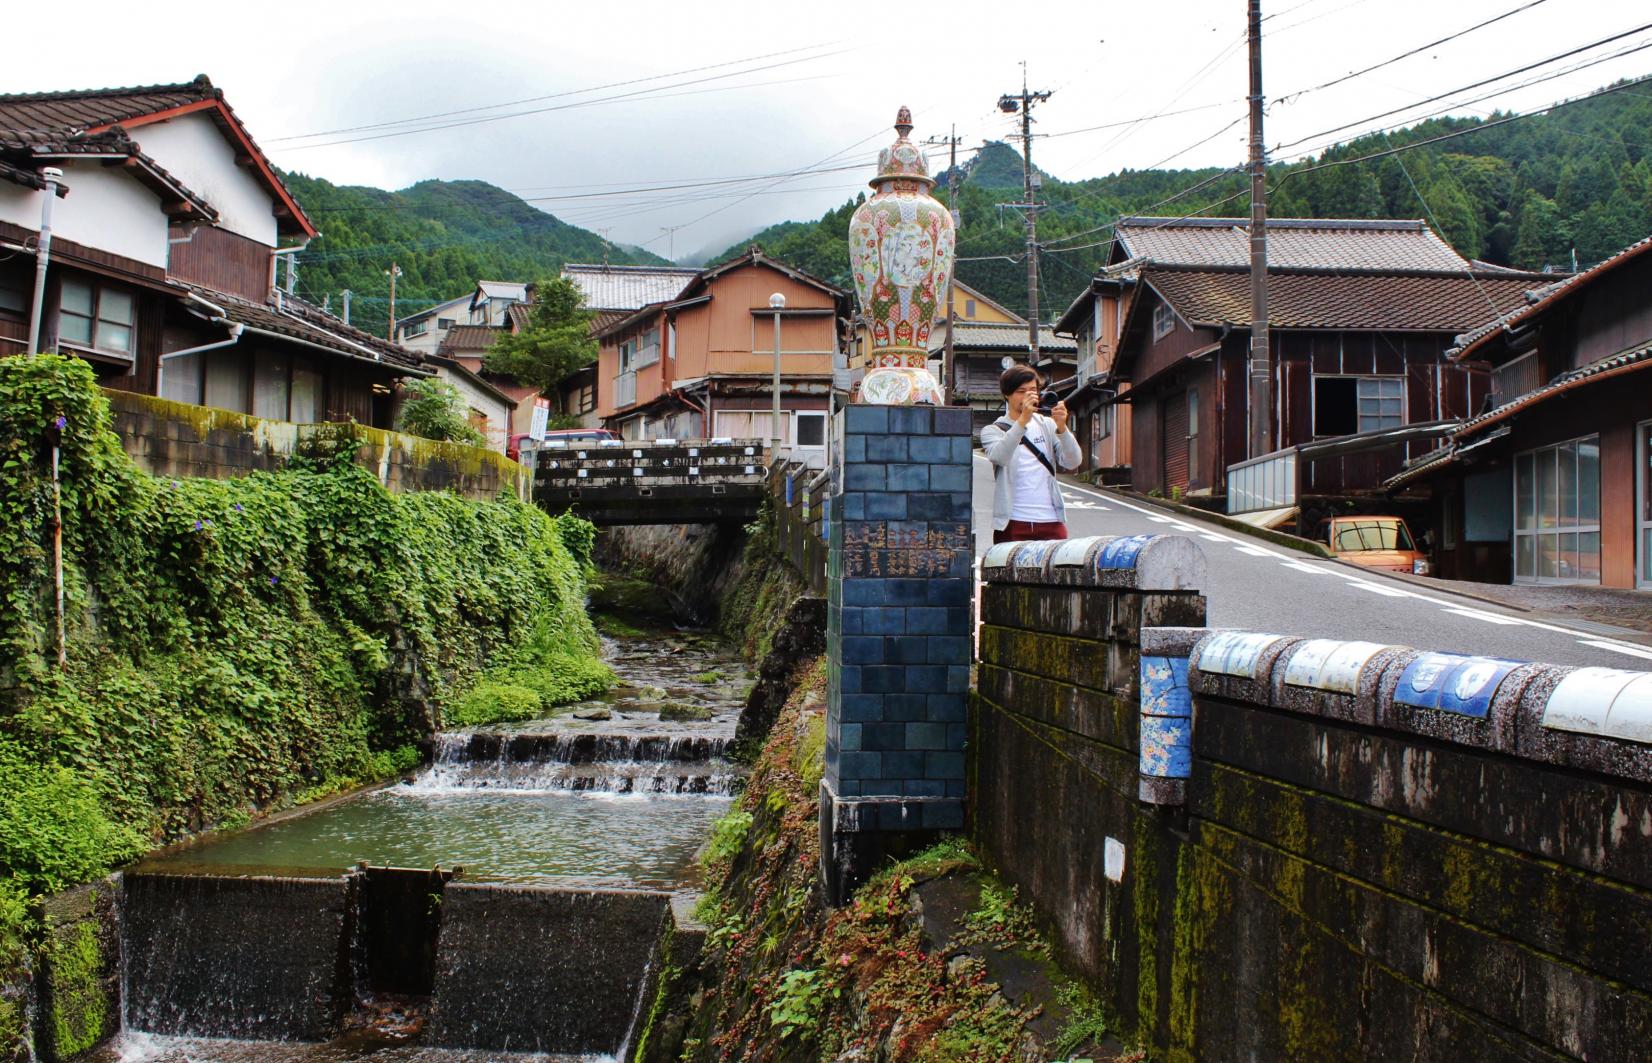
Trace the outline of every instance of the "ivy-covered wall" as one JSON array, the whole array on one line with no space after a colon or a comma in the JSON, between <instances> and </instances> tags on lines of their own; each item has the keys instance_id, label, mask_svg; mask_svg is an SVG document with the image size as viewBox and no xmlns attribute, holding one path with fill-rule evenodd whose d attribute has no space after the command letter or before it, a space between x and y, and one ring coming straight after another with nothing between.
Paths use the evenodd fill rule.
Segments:
<instances>
[{"instance_id":1,"label":"ivy-covered wall","mask_svg":"<svg viewBox=\"0 0 1652 1063\"><path fill-rule=\"evenodd\" d=\"M135 468L110 427L110 409L87 364L75 359L39 356L0 358L0 942L7 945L0 967L26 947L26 895L63 890L153 846L407 768L418 759L416 747L462 699L487 686L513 688L515 712L587 696L611 682L583 607L593 528L577 518L551 518L507 494L492 502L468 501L446 491L393 495L345 449L331 459L297 458L286 469L229 479L154 479ZM60 511L63 596L61 666L53 541ZM474 712L498 713L485 696Z\"/></svg>"}]
</instances>

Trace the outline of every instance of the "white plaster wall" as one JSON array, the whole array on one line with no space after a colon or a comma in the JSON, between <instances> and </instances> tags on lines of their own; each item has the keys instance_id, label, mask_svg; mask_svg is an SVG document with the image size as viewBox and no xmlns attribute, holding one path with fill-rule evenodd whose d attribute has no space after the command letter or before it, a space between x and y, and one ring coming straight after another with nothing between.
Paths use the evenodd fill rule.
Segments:
<instances>
[{"instance_id":1,"label":"white plaster wall","mask_svg":"<svg viewBox=\"0 0 1652 1063\"><path fill-rule=\"evenodd\" d=\"M436 370L439 377L453 385L468 407L481 411L486 415L488 424L486 434L488 448L503 453L506 449L510 427L508 423L509 410L506 404L476 387L466 378L445 367L437 366Z\"/></svg>"},{"instance_id":2,"label":"white plaster wall","mask_svg":"<svg viewBox=\"0 0 1652 1063\"><path fill-rule=\"evenodd\" d=\"M54 162L62 169L71 193L54 204L52 223L54 236L161 267L167 263L168 220L156 196L123 169L105 167L99 159ZM0 218L38 232L44 192L26 189L7 182L0 193Z\"/></svg>"},{"instance_id":3,"label":"white plaster wall","mask_svg":"<svg viewBox=\"0 0 1652 1063\"><path fill-rule=\"evenodd\" d=\"M207 113L196 113L136 128L131 132L141 149L219 211L222 227L271 247L277 245L277 223L272 211L274 197L252 168L242 168L235 163L235 147Z\"/></svg>"}]
</instances>

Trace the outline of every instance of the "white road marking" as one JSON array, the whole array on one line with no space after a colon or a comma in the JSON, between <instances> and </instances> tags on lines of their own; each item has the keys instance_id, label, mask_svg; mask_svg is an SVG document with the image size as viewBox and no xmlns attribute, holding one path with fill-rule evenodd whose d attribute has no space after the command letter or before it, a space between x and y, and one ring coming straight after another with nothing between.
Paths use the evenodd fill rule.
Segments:
<instances>
[{"instance_id":1,"label":"white road marking","mask_svg":"<svg viewBox=\"0 0 1652 1063\"><path fill-rule=\"evenodd\" d=\"M1363 590L1389 597L1411 597L1408 592L1371 583L1360 581L1353 584Z\"/></svg>"},{"instance_id":2,"label":"white road marking","mask_svg":"<svg viewBox=\"0 0 1652 1063\"><path fill-rule=\"evenodd\" d=\"M1236 551L1255 557L1276 557L1278 556L1267 550L1249 546L1237 546Z\"/></svg>"},{"instance_id":3,"label":"white road marking","mask_svg":"<svg viewBox=\"0 0 1652 1063\"><path fill-rule=\"evenodd\" d=\"M1200 538L1214 542L1234 543L1234 540L1227 536L1206 532L1199 532Z\"/></svg>"},{"instance_id":4,"label":"white road marking","mask_svg":"<svg viewBox=\"0 0 1652 1063\"><path fill-rule=\"evenodd\" d=\"M1282 562L1282 566L1293 570L1316 575L1329 575L1333 573L1328 569L1318 567L1302 562L1292 560Z\"/></svg>"},{"instance_id":5,"label":"white road marking","mask_svg":"<svg viewBox=\"0 0 1652 1063\"><path fill-rule=\"evenodd\" d=\"M1586 640L1580 639L1579 641L1582 645L1605 649L1632 656L1652 660L1652 648L1640 647L1625 643L1620 643L1604 640Z\"/></svg>"},{"instance_id":6,"label":"white road marking","mask_svg":"<svg viewBox=\"0 0 1652 1063\"><path fill-rule=\"evenodd\" d=\"M1519 620L1477 610L1465 608L1447 608L1442 611L1447 613L1479 620L1490 623L1507 626L1520 624Z\"/></svg>"},{"instance_id":7,"label":"white road marking","mask_svg":"<svg viewBox=\"0 0 1652 1063\"><path fill-rule=\"evenodd\" d=\"M1577 641L1592 647L1613 650L1627 655L1652 659L1652 650L1635 644L1603 638ZM1071 489L1140 513L1149 519L1168 524L1170 519L1155 516L1151 510L1113 495L1104 495L1091 489L1071 487ZM1576 638L1578 634L1576 629L1523 617L1504 618L1517 625ZM1439 606L1448 612L1463 607L1453 600L1413 591L1396 591L1398 596L1407 597ZM1257 548L1237 547L1242 552L1286 560L1286 555Z\"/></svg>"}]
</instances>

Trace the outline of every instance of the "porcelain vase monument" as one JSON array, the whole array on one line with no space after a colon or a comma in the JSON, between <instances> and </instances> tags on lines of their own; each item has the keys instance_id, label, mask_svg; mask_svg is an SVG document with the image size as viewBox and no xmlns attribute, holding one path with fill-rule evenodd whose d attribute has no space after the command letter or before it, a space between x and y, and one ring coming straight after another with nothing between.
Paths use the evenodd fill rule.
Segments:
<instances>
[{"instance_id":1,"label":"porcelain vase monument","mask_svg":"<svg viewBox=\"0 0 1652 1063\"><path fill-rule=\"evenodd\" d=\"M927 368L929 334L938 309L944 305L955 256L954 222L950 211L928 193L934 184L923 155L908 138L912 125L909 109L902 106L895 124L898 139L880 153L877 176L869 183L875 192L854 212L849 229L850 258L859 303L870 334L868 369L859 391L860 402L878 405L944 404L944 396L934 375Z\"/></svg>"}]
</instances>

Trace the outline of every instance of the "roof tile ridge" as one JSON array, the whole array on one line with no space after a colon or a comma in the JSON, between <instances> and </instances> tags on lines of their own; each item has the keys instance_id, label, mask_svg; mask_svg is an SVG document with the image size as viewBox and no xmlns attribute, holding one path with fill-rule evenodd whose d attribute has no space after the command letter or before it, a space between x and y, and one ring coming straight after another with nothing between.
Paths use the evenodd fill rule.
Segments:
<instances>
[{"instance_id":1,"label":"roof tile ridge","mask_svg":"<svg viewBox=\"0 0 1652 1063\"><path fill-rule=\"evenodd\" d=\"M58 100L104 98L123 96L169 94L196 94L204 98L223 94L213 85L204 73L187 82L178 83L84 89L52 90L33 93L0 93L0 104L46 102Z\"/></svg>"}]
</instances>

